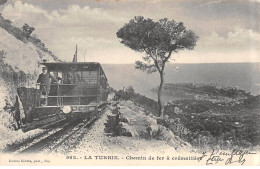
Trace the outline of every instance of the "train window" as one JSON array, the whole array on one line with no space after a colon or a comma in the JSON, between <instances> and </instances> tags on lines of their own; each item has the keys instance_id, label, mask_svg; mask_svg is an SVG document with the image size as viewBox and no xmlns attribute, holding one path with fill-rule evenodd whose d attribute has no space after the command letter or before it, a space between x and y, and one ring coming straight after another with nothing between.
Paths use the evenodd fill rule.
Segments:
<instances>
[{"instance_id":1,"label":"train window","mask_svg":"<svg viewBox=\"0 0 260 169\"><path fill-rule=\"evenodd\" d=\"M96 77L98 72L96 71L82 71L82 76L87 77Z\"/></svg>"},{"instance_id":2,"label":"train window","mask_svg":"<svg viewBox=\"0 0 260 169\"><path fill-rule=\"evenodd\" d=\"M89 71L82 71L82 80L81 78L82 82L88 82L89 76Z\"/></svg>"},{"instance_id":3,"label":"train window","mask_svg":"<svg viewBox=\"0 0 260 169\"><path fill-rule=\"evenodd\" d=\"M67 75L68 83L71 84L73 83L73 73L71 72L67 72Z\"/></svg>"},{"instance_id":4,"label":"train window","mask_svg":"<svg viewBox=\"0 0 260 169\"><path fill-rule=\"evenodd\" d=\"M76 73L75 71L75 79L76 83L81 81L81 71L77 71Z\"/></svg>"},{"instance_id":5,"label":"train window","mask_svg":"<svg viewBox=\"0 0 260 169\"><path fill-rule=\"evenodd\" d=\"M74 72L69 71L64 73L64 78L63 82L66 84L71 84L75 83L75 77L74 79L75 75L74 77Z\"/></svg>"},{"instance_id":6,"label":"train window","mask_svg":"<svg viewBox=\"0 0 260 169\"><path fill-rule=\"evenodd\" d=\"M58 73L57 72L51 71L50 74L51 75L55 77L55 79L58 75ZM53 83L53 80L51 78L51 83Z\"/></svg>"},{"instance_id":7,"label":"train window","mask_svg":"<svg viewBox=\"0 0 260 169\"><path fill-rule=\"evenodd\" d=\"M50 71L52 72L49 73L53 76L56 76L57 74L57 72Z\"/></svg>"},{"instance_id":8,"label":"train window","mask_svg":"<svg viewBox=\"0 0 260 169\"><path fill-rule=\"evenodd\" d=\"M96 84L97 82L97 73L99 72L95 71L82 71L82 82L84 82L90 84Z\"/></svg>"},{"instance_id":9,"label":"train window","mask_svg":"<svg viewBox=\"0 0 260 169\"><path fill-rule=\"evenodd\" d=\"M81 81L81 71L69 71L64 73L64 78L63 82L66 84L71 84L80 83Z\"/></svg>"},{"instance_id":10,"label":"train window","mask_svg":"<svg viewBox=\"0 0 260 169\"><path fill-rule=\"evenodd\" d=\"M58 79L62 79L63 75L63 73L61 72L52 71L49 73L53 76L58 80Z\"/></svg>"},{"instance_id":11,"label":"train window","mask_svg":"<svg viewBox=\"0 0 260 169\"><path fill-rule=\"evenodd\" d=\"M58 72L57 76L57 80L61 82L63 81L63 73L62 72Z\"/></svg>"},{"instance_id":12,"label":"train window","mask_svg":"<svg viewBox=\"0 0 260 169\"><path fill-rule=\"evenodd\" d=\"M90 72L89 75L89 76L93 78L97 78L98 72L96 71L88 71Z\"/></svg>"}]
</instances>

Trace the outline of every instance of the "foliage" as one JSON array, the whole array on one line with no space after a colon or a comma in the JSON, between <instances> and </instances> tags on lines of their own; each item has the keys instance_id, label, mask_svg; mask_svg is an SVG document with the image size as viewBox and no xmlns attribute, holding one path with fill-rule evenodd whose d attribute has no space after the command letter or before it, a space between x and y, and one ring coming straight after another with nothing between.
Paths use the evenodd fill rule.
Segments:
<instances>
[{"instance_id":1,"label":"foliage","mask_svg":"<svg viewBox=\"0 0 260 169\"><path fill-rule=\"evenodd\" d=\"M129 94L122 90L118 90L120 91L116 92L114 100L115 99L116 100L121 100L119 99L125 100L129 100L131 97Z\"/></svg>"},{"instance_id":2,"label":"foliage","mask_svg":"<svg viewBox=\"0 0 260 169\"><path fill-rule=\"evenodd\" d=\"M171 130L175 135L188 142L193 146L201 149L210 148L217 149L215 148L228 149L233 148L237 146L247 148L254 146L260 145L260 126L259 122L260 118L259 109L259 100L260 96L254 96L244 100L239 104L231 105L228 103L219 105L219 103L213 103L209 101L199 100L177 100L168 104L165 108L165 117L167 118L157 120L157 122ZM134 92L133 93L122 90L116 93L120 93L122 95L121 99L126 100L131 100L136 104L144 108L148 112L157 115L158 111L158 104L153 100Z\"/></svg>"},{"instance_id":3,"label":"foliage","mask_svg":"<svg viewBox=\"0 0 260 169\"><path fill-rule=\"evenodd\" d=\"M22 28L23 32L25 33L28 38L31 34L35 29L36 28L31 27L27 24L25 23Z\"/></svg>"},{"instance_id":4,"label":"foliage","mask_svg":"<svg viewBox=\"0 0 260 169\"><path fill-rule=\"evenodd\" d=\"M0 0L0 5L2 5L6 3L8 1L6 0Z\"/></svg>"},{"instance_id":5,"label":"foliage","mask_svg":"<svg viewBox=\"0 0 260 169\"><path fill-rule=\"evenodd\" d=\"M158 109L159 111L158 105L155 101L151 99L146 97L147 96L140 95L140 94L135 92L132 86L130 86L125 89L127 90L123 90L115 91L114 89L115 94L115 98L113 99L120 100L130 100L134 102L136 104L144 108L147 113L147 114L151 112L152 113L155 115L158 115Z\"/></svg>"},{"instance_id":6,"label":"foliage","mask_svg":"<svg viewBox=\"0 0 260 169\"><path fill-rule=\"evenodd\" d=\"M201 148L206 147L216 148L218 146L222 149L226 149L237 146L242 147L248 148L254 146L260 145L260 133L258 121L260 120L258 105L252 106L248 109L246 104L243 103L230 106L232 105L227 104L225 105L221 105L207 101L195 100L177 100L172 103L167 105L165 109L165 114L167 114L170 119L174 119L179 118L181 123L190 131L188 135L182 135L182 139L186 140L194 146ZM177 114L175 111L177 106L182 112ZM257 100L259 97L253 97Z\"/></svg>"},{"instance_id":7,"label":"foliage","mask_svg":"<svg viewBox=\"0 0 260 169\"><path fill-rule=\"evenodd\" d=\"M2 62L6 55L6 52L3 50L1 50L0 53L0 62Z\"/></svg>"},{"instance_id":8,"label":"foliage","mask_svg":"<svg viewBox=\"0 0 260 169\"><path fill-rule=\"evenodd\" d=\"M256 96L250 96L249 98L244 101L244 103L245 107L250 108L256 108L254 107L260 108L260 95Z\"/></svg>"},{"instance_id":9,"label":"foliage","mask_svg":"<svg viewBox=\"0 0 260 169\"><path fill-rule=\"evenodd\" d=\"M36 46L39 49L47 53L51 56L52 56L55 61L62 61L50 51L48 50L50 49L46 48L44 43L36 36L31 36L32 31L33 33L34 28L29 26L28 24L23 24L25 25L21 28L20 28L13 26L11 21L9 20L4 19L3 16L0 15L0 27L4 29L10 34L12 35L17 39L25 43L30 42ZM40 54L39 57L42 57Z\"/></svg>"},{"instance_id":10,"label":"foliage","mask_svg":"<svg viewBox=\"0 0 260 169\"><path fill-rule=\"evenodd\" d=\"M132 86L128 86L125 90L125 92L129 94L131 96L133 96L135 93L134 88Z\"/></svg>"},{"instance_id":11,"label":"foliage","mask_svg":"<svg viewBox=\"0 0 260 169\"><path fill-rule=\"evenodd\" d=\"M160 20L156 22L151 19L146 19L142 16L138 16L131 20L120 29L117 33L117 37L121 39L121 43L137 52L143 52L146 54L143 57L144 62L138 61L136 63L136 68L145 71L148 73L152 73L156 71L163 71L165 64L171 56L172 52L177 52L181 50L186 49L192 50L196 44L198 37L195 33L190 30L186 30L182 22L170 21L166 18Z\"/></svg>"},{"instance_id":12,"label":"foliage","mask_svg":"<svg viewBox=\"0 0 260 169\"><path fill-rule=\"evenodd\" d=\"M212 96L220 96L232 98L243 97L247 97L251 95L243 90L239 90L235 88L229 88L222 86L218 86L210 84L204 84L184 83L169 83L164 85L164 89L163 91L165 95L175 95L179 93L184 93L184 92L188 93L197 94L206 94ZM155 92L158 90L158 87L154 88L153 87L152 91Z\"/></svg>"},{"instance_id":13,"label":"foliage","mask_svg":"<svg viewBox=\"0 0 260 169\"><path fill-rule=\"evenodd\" d=\"M169 60L173 52L177 52L185 49L192 50L196 44L198 37L195 33L190 30L186 30L186 29L182 22L170 21L166 18L160 20L156 22L151 19L146 19L141 16L137 16L126 24L121 28L117 31L117 37L121 39L121 43L135 51L144 53L146 54L142 57L143 61L136 61L136 65L135 68L146 72L149 74L158 71L160 75L160 86L158 92L159 116L163 116L164 107L163 102L161 98L161 94L162 88L164 81L164 73L165 65Z\"/></svg>"}]
</instances>

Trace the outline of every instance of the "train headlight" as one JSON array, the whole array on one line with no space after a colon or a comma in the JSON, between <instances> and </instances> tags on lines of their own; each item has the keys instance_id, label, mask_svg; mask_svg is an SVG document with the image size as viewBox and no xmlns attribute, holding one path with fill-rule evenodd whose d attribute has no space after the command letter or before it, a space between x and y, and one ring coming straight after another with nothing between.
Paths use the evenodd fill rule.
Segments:
<instances>
[{"instance_id":1,"label":"train headlight","mask_svg":"<svg viewBox=\"0 0 260 169\"><path fill-rule=\"evenodd\" d=\"M66 114L70 113L72 109L71 108L70 106L64 106L62 110L65 114Z\"/></svg>"},{"instance_id":2,"label":"train headlight","mask_svg":"<svg viewBox=\"0 0 260 169\"><path fill-rule=\"evenodd\" d=\"M89 111L94 111L95 109L95 107L89 107Z\"/></svg>"}]
</instances>

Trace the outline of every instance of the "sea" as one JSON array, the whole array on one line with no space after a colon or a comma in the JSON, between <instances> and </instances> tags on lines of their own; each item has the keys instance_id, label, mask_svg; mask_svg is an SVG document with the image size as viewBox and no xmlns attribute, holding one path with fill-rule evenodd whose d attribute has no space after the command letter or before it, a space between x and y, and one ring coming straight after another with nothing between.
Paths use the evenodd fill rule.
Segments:
<instances>
[{"instance_id":1,"label":"sea","mask_svg":"<svg viewBox=\"0 0 260 169\"><path fill-rule=\"evenodd\" d=\"M226 87L231 87L240 89L249 92L253 95L260 95L260 63L258 62L256 63L210 63L188 64L167 64L165 70L165 83L194 83L213 84ZM102 66L108 79L109 85L115 89L118 90L125 88L132 85L136 92L146 96L152 99L157 100L157 93L151 91L152 88L159 86L159 76L158 71L150 75L140 70L135 69L135 64L103 64Z\"/></svg>"}]
</instances>

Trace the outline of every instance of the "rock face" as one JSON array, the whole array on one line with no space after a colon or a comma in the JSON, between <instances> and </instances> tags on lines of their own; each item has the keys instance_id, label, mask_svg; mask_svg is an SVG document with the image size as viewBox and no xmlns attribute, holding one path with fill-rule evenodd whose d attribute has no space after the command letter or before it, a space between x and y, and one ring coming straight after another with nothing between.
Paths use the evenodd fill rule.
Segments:
<instances>
[{"instance_id":1,"label":"rock face","mask_svg":"<svg viewBox=\"0 0 260 169\"><path fill-rule=\"evenodd\" d=\"M126 123L122 122L119 122L118 129L117 127L118 133L118 135L121 136L133 137L137 137L138 135L138 133L130 126Z\"/></svg>"},{"instance_id":2,"label":"rock face","mask_svg":"<svg viewBox=\"0 0 260 169\"><path fill-rule=\"evenodd\" d=\"M16 102L17 92L17 87L24 87L31 88L35 87L35 85L38 75L42 72L39 64L44 59L50 61L54 61L58 59L44 46L39 46L40 40L38 39L39 42L33 41L37 39L30 36L26 37L20 28L15 27L9 20L5 20L1 14L0 16L0 80L0 128L5 127L11 129L15 128L12 127L16 120L16 116L15 112L3 109L8 103L12 107L14 107ZM35 99L31 97L31 91L30 93L25 95L21 94L22 98L22 104L26 110L25 112L26 114L32 105L26 105L24 100L28 99L31 102L27 104L33 104Z\"/></svg>"},{"instance_id":3,"label":"rock face","mask_svg":"<svg viewBox=\"0 0 260 169\"><path fill-rule=\"evenodd\" d=\"M111 134L109 135L117 136L121 136L134 137L138 136L138 133L130 126L126 123L129 123L130 119L129 119L121 114L119 110L119 107L115 106L116 107L111 107L111 114L110 112L107 116L107 121L105 124L105 132Z\"/></svg>"},{"instance_id":4,"label":"rock face","mask_svg":"<svg viewBox=\"0 0 260 169\"><path fill-rule=\"evenodd\" d=\"M175 150L182 151L182 150L189 151L192 149L191 145L185 142L178 137L174 135L172 131L164 126L157 123L157 121L161 123L159 119L151 115L147 116L143 109L139 107L130 101L122 101L115 107L111 107L111 112L107 114L107 122L105 123L105 127L104 131L111 136L122 136L131 137L139 139L150 140L158 140L165 141L168 145L173 146Z\"/></svg>"},{"instance_id":5,"label":"rock face","mask_svg":"<svg viewBox=\"0 0 260 169\"><path fill-rule=\"evenodd\" d=\"M157 125L151 125L146 128L147 132L147 137L151 138L155 138L158 134L159 130L159 126Z\"/></svg>"},{"instance_id":6,"label":"rock face","mask_svg":"<svg viewBox=\"0 0 260 169\"><path fill-rule=\"evenodd\" d=\"M19 87L21 88L17 88L17 92L22 104L25 115L25 122L31 122L29 121L33 118L31 118L31 112L30 112L36 104L36 98L37 94L36 93L36 89L32 88Z\"/></svg>"},{"instance_id":7,"label":"rock face","mask_svg":"<svg viewBox=\"0 0 260 169\"><path fill-rule=\"evenodd\" d=\"M105 129L104 129L106 133L110 133L114 135L115 133L116 135L117 128L119 124L119 115L117 114L111 114L113 113L107 115L107 122L105 124Z\"/></svg>"}]
</instances>

